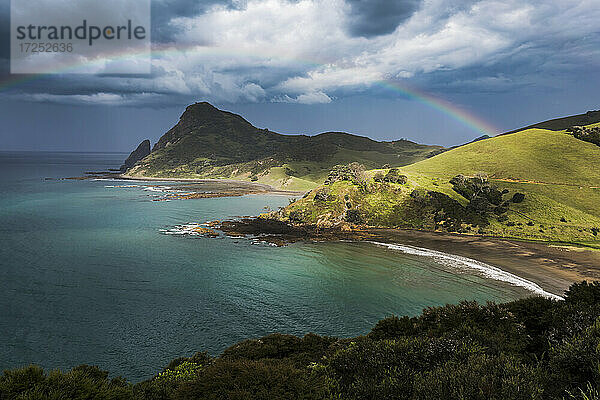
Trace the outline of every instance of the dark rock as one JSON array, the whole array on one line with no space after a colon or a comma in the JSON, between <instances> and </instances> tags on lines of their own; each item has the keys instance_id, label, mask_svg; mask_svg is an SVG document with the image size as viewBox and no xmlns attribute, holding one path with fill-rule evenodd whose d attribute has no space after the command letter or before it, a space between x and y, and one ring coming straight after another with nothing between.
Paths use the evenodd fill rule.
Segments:
<instances>
[{"instance_id":1,"label":"dark rock","mask_svg":"<svg viewBox=\"0 0 600 400\"><path fill-rule=\"evenodd\" d=\"M289 220L292 222L303 222L304 219L303 214L301 211L297 210L292 210L289 214Z\"/></svg>"},{"instance_id":2,"label":"dark rock","mask_svg":"<svg viewBox=\"0 0 600 400\"><path fill-rule=\"evenodd\" d=\"M322 188L318 190L317 190L314 197L314 201L319 202L324 202L329 200L330 196L330 190L327 188Z\"/></svg>"},{"instance_id":3,"label":"dark rock","mask_svg":"<svg viewBox=\"0 0 600 400\"><path fill-rule=\"evenodd\" d=\"M515 193L513 196L511 201L514 203L520 203L524 201L525 195L526 194L520 193Z\"/></svg>"},{"instance_id":4,"label":"dark rock","mask_svg":"<svg viewBox=\"0 0 600 400\"><path fill-rule=\"evenodd\" d=\"M351 209L346 211L346 215L345 220L350 223L359 224L363 223L363 219L359 211L357 210Z\"/></svg>"},{"instance_id":5,"label":"dark rock","mask_svg":"<svg viewBox=\"0 0 600 400\"><path fill-rule=\"evenodd\" d=\"M149 155L151 151L150 148L150 142L147 138L139 144L137 148L133 151L125 161L123 165L120 168L120 172L124 172L133 167L136 163L144 158Z\"/></svg>"}]
</instances>

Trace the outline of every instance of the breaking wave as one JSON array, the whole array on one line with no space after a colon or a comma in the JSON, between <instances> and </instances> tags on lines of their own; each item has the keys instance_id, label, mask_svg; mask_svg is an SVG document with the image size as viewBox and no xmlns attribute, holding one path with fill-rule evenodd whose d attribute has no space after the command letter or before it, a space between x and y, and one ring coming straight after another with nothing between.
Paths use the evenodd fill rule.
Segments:
<instances>
[{"instance_id":1,"label":"breaking wave","mask_svg":"<svg viewBox=\"0 0 600 400\"><path fill-rule=\"evenodd\" d=\"M545 297L562 301L562 297L546 291L535 283L503 270L497 267L469 258L428 249L416 247L408 245L395 244L391 244L372 241L371 243L408 254L433 258L436 262L454 269L468 269L477 271L487 278L505 282L518 286Z\"/></svg>"}]
</instances>

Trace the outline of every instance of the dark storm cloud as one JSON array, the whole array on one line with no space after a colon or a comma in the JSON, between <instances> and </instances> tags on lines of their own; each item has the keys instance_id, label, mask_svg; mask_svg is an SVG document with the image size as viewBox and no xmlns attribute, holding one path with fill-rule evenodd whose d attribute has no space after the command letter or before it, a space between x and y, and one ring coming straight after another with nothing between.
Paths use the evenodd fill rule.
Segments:
<instances>
[{"instance_id":1,"label":"dark storm cloud","mask_svg":"<svg viewBox=\"0 0 600 400\"><path fill-rule=\"evenodd\" d=\"M396 27L411 17L421 4L422 0L347 0L351 7L351 13L349 27L349 32L355 36L371 37L390 33L394 31Z\"/></svg>"},{"instance_id":2,"label":"dark storm cloud","mask_svg":"<svg viewBox=\"0 0 600 400\"><path fill-rule=\"evenodd\" d=\"M0 4L0 80L9 73L10 43L10 2L4 2Z\"/></svg>"},{"instance_id":3,"label":"dark storm cloud","mask_svg":"<svg viewBox=\"0 0 600 400\"><path fill-rule=\"evenodd\" d=\"M223 5L227 7L233 7L232 0L160 0L151 2L152 30L152 38L153 42L161 43L173 41L176 34L180 32L169 23L173 18L184 17L193 17L203 13L212 6L217 5Z\"/></svg>"}]
</instances>

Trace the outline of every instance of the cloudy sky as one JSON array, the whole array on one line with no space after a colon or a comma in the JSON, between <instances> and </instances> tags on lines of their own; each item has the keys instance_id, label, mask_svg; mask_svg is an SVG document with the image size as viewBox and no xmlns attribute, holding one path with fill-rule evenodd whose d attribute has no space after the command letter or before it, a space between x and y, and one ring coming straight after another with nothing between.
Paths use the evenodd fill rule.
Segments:
<instances>
[{"instance_id":1,"label":"cloudy sky","mask_svg":"<svg viewBox=\"0 0 600 400\"><path fill-rule=\"evenodd\" d=\"M467 141L483 133L498 133L543 120L600 108L600 2L596 0L180 0L152 0L152 73L148 75L98 75L69 74L26 77L9 73L9 0L0 0L0 105L2 150L43 150L128 151L145 137L154 141L177 121L186 104L206 100L221 108L239 113L255 125L283 133L313 134L329 130L345 131L385 140L407 138L424 143L450 145Z\"/></svg>"}]
</instances>

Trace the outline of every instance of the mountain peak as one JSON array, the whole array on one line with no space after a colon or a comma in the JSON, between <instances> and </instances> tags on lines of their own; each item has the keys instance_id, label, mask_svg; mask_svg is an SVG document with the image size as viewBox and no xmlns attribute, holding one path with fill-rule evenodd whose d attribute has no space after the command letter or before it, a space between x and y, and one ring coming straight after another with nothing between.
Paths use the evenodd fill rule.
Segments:
<instances>
[{"instance_id":1,"label":"mountain peak","mask_svg":"<svg viewBox=\"0 0 600 400\"><path fill-rule=\"evenodd\" d=\"M259 130L239 115L218 109L208 102L197 102L186 107L178 123L159 139L153 150L155 151L177 143L186 138L188 139L188 146L190 138L206 137L235 138L239 139L241 137L251 140ZM217 153L224 151L224 149L218 149ZM203 146L208 145L204 141ZM211 151L209 154L215 153L215 151Z\"/></svg>"},{"instance_id":2,"label":"mountain peak","mask_svg":"<svg viewBox=\"0 0 600 400\"><path fill-rule=\"evenodd\" d=\"M211 104L207 102L197 102L186 107L186 109L179 119L184 120L208 120L225 116L223 115L232 114L219 109L215 107Z\"/></svg>"},{"instance_id":3,"label":"mountain peak","mask_svg":"<svg viewBox=\"0 0 600 400\"><path fill-rule=\"evenodd\" d=\"M185 115L190 113L195 114L199 114L223 112L211 104L207 102L197 102L186 107L186 111L182 114Z\"/></svg>"}]
</instances>

